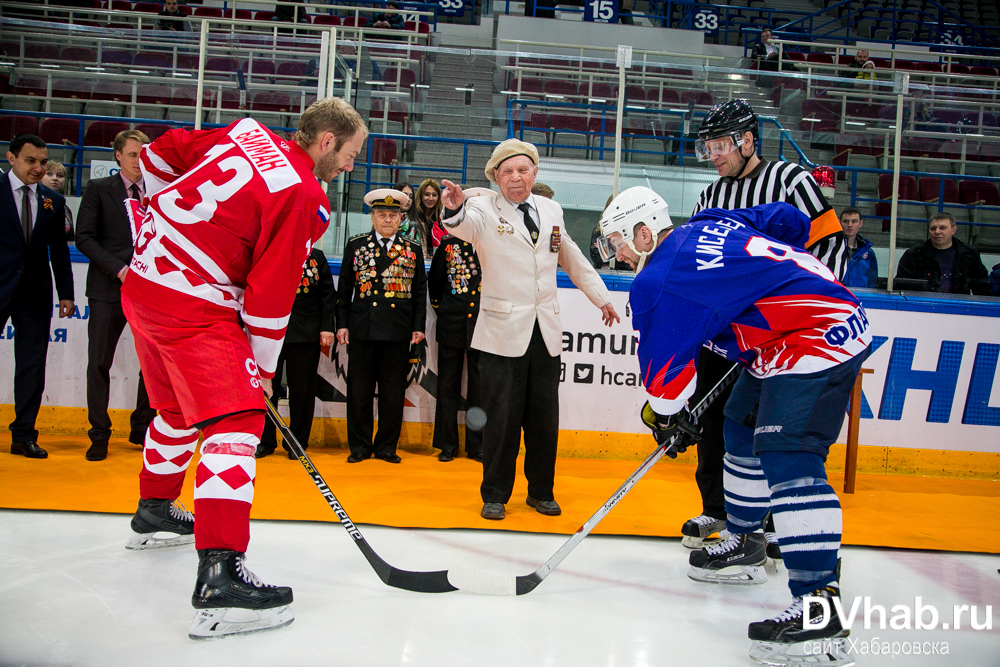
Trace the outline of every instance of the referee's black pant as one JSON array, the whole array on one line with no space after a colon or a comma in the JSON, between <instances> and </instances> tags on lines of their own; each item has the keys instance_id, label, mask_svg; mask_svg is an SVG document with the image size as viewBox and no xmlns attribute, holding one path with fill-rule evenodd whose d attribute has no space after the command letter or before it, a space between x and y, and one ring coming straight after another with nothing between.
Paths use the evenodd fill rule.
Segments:
<instances>
[{"instance_id":1,"label":"referee's black pant","mask_svg":"<svg viewBox=\"0 0 1000 667\"><path fill-rule=\"evenodd\" d=\"M481 495L484 503L507 503L512 493L522 430L524 434L525 450L524 470L528 483L528 495L539 501L554 500L553 485L559 424L559 405L558 396L561 362L561 356L550 356L536 321L527 352L520 357L506 357L485 352L480 354L480 372L485 381L481 387L483 407L487 415L487 422L483 432L483 477Z\"/></svg>"},{"instance_id":2,"label":"referee's black pant","mask_svg":"<svg viewBox=\"0 0 1000 667\"><path fill-rule=\"evenodd\" d=\"M698 462L695 476L702 499L703 507L702 513L717 519L725 520L727 516L725 505L723 482L723 460L725 453L725 443L723 434L724 416L723 411L732 391L732 384L724 390L701 416L699 423L703 430L703 436L697 446ZM689 401L689 405L695 406L735 364L705 347L701 349L698 362L698 371L696 391Z\"/></svg>"}]
</instances>

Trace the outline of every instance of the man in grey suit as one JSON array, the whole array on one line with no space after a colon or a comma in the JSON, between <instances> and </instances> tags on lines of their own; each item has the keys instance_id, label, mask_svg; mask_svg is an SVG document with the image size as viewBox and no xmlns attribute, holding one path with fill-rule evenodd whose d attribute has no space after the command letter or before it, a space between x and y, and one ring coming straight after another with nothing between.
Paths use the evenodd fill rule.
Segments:
<instances>
[{"instance_id":1,"label":"man in grey suit","mask_svg":"<svg viewBox=\"0 0 1000 667\"><path fill-rule=\"evenodd\" d=\"M142 201L145 193L139 161L141 146L149 142L147 135L135 130L125 130L117 135L113 144L115 158L121 169L116 175L89 181L79 208L76 246L90 261L86 291L89 303L87 391L88 417L91 427L88 433L92 443L85 456L88 461L103 461L107 456L112 423L108 414L110 373L117 345L126 322L121 305L120 289L132 257L133 240L125 203L126 198ZM142 445L146 431L156 412L150 406L144 383L140 372L137 395L136 408L131 415L130 443Z\"/></svg>"},{"instance_id":2,"label":"man in grey suit","mask_svg":"<svg viewBox=\"0 0 1000 667\"><path fill-rule=\"evenodd\" d=\"M538 168L538 151L532 144L509 138L496 147L484 171L488 179L499 186L500 194L467 199L459 186L444 180L443 206L458 212L443 222L455 236L474 244L482 266L480 313L470 346L481 351L480 370L483 379L482 402L488 418L483 434L482 518L497 520L505 518L505 506L512 493L522 429L525 443L525 475L528 481L527 505L544 515L560 515L561 509L554 498L553 485L559 425L559 394L562 336L555 270L559 264L598 309L606 326L619 319L603 281L566 231L561 207L554 201L530 193Z\"/></svg>"}]
</instances>

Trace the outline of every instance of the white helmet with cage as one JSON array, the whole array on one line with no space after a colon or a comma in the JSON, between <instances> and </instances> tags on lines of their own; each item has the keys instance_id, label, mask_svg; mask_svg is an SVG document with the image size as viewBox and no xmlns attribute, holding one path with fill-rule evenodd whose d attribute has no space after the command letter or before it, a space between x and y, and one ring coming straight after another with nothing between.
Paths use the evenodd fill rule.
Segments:
<instances>
[{"instance_id":1,"label":"white helmet with cage","mask_svg":"<svg viewBox=\"0 0 1000 667\"><path fill-rule=\"evenodd\" d=\"M649 187L636 186L622 192L614 198L605 210L599 222L601 234L596 244L604 262L614 257L620 248L626 245L641 258L636 270L640 268L652 250L645 252L637 250L633 244L634 228L638 223L642 223L649 228L655 238L660 231L673 227L668 206L664 199Z\"/></svg>"}]
</instances>

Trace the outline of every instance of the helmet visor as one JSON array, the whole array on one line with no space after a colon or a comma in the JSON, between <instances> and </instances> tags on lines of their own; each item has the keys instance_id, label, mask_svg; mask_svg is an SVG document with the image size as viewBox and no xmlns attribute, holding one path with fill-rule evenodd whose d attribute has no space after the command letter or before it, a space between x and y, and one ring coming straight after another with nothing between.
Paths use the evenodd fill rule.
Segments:
<instances>
[{"instance_id":1,"label":"helmet visor","mask_svg":"<svg viewBox=\"0 0 1000 667\"><path fill-rule=\"evenodd\" d=\"M736 150L744 144L743 138L738 135L729 135L705 140L696 140L695 145L695 151L698 161L710 161L719 156L724 156Z\"/></svg>"},{"instance_id":2,"label":"helmet visor","mask_svg":"<svg viewBox=\"0 0 1000 667\"><path fill-rule=\"evenodd\" d=\"M599 236L596 242L596 245L603 262L607 262L616 256L619 250L627 244L622 235L618 232L614 232L609 236Z\"/></svg>"}]
</instances>

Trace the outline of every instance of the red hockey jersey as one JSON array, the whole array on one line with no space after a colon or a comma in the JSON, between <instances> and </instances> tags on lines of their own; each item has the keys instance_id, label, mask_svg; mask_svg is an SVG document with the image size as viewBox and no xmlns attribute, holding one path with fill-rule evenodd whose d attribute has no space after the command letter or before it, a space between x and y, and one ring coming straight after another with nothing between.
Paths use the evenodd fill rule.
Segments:
<instances>
[{"instance_id":1,"label":"red hockey jersey","mask_svg":"<svg viewBox=\"0 0 1000 667\"><path fill-rule=\"evenodd\" d=\"M135 250L123 289L133 299L165 313L216 307L238 311L245 325L260 375L269 378L273 375L304 262L314 244L326 230L330 216L328 198L312 173L314 162L295 142L282 140L252 119L242 119L225 128L200 131L171 130L143 149L141 163L148 199L141 225L135 232Z\"/></svg>"}]
</instances>

